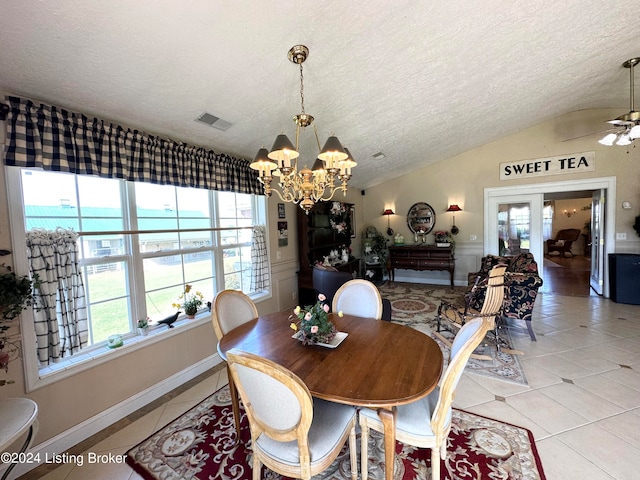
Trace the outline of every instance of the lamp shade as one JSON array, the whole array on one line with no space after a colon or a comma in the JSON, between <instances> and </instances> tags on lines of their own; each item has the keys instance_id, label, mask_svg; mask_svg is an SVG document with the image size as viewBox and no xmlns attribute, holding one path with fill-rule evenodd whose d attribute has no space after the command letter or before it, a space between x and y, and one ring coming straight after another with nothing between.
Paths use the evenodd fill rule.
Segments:
<instances>
[{"instance_id":1,"label":"lamp shade","mask_svg":"<svg viewBox=\"0 0 640 480\"><path fill-rule=\"evenodd\" d=\"M277 168L277 164L272 160L268 158L268 152L265 147L261 147L257 153L253 161L250 165L250 168L260 171L259 172L260 177L269 176L271 175L271 171Z\"/></svg>"},{"instance_id":2,"label":"lamp shade","mask_svg":"<svg viewBox=\"0 0 640 480\"><path fill-rule=\"evenodd\" d=\"M344 150L347 155L346 159L338 162L338 166L343 174L351 175L351 169L358 165L353 158L349 150L345 146Z\"/></svg>"},{"instance_id":3,"label":"lamp shade","mask_svg":"<svg viewBox=\"0 0 640 480\"><path fill-rule=\"evenodd\" d=\"M297 158L299 156L299 152L295 148L294 146L285 134L281 134L276 137L276 139L268 156L271 159L280 162Z\"/></svg>"},{"instance_id":4,"label":"lamp shade","mask_svg":"<svg viewBox=\"0 0 640 480\"><path fill-rule=\"evenodd\" d=\"M393 215L395 214L392 209L385 209L382 215Z\"/></svg>"},{"instance_id":5,"label":"lamp shade","mask_svg":"<svg viewBox=\"0 0 640 480\"><path fill-rule=\"evenodd\" d=\"M321 152L317 157L325 161L326 168L335 168L335 164L340 161L346 160L348 156L340 142L336 136L330 136L327 140Z\"/></svg>"},{"instance_id":6,"label":"lamp shade","mask_svg":"<svg viewBox=\"0 0 640 480\"><path fill-rule=\"evenodd\" d=\"M462 211L462 209L456 204L451 204L446 211L449 212L453 212Z\"/></svg>"}]
</instances>

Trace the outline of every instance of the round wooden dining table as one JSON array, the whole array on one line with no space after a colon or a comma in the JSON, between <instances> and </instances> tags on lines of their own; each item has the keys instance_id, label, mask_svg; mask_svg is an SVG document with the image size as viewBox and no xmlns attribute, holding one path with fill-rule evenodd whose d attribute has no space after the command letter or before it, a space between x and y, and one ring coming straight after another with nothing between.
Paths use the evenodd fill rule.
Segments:
<instances>
[{"instance_id":1,"label":"round wooden dining table","mask_svg":"<svg viewBox=\"0 0 640 480\"><path fill-rule=\"evenodd\" d=\"M317 345L305 345L292 337L294 332L290 327L290 312L278 312L261 316L227 333L218 343L218 351L221 357L226 360L226 352L234 348L267 358L292 371L305 383L313 396L334 402L377 409L384 426L385 464L385 479L392 480L395 449L395 418L397 406L415 401L429 394L437 385L443 370L443 355L439 346L430 336L408 327L384 321L348 315L341 317L332 313L330 319L339 331L347 333L347 337L334 349ZM234 412L238 426L237 397L230 377Z\"/></svg>"}]
</instances>

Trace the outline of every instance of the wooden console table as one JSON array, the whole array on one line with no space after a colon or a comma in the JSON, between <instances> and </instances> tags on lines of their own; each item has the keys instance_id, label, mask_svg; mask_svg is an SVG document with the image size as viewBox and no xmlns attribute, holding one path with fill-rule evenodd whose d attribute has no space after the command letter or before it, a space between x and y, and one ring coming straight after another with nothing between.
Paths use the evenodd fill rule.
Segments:
<instances>
[{"instance_id":1,"label":"wooden console table","mask_svg":"<svg viewBox=\"0 0 640 480\"><path fill-rule=\"evenodd\" d=\"M388 262L389 280L394 282L395 276L394 268L416 270L420 271L425 270L434 270L449 271L450 274L451 286L454 287L454 269L455 265L452 247L441 247L422 245L407 245L403 246L390 246Z\"/></svg>"}]
</instances>

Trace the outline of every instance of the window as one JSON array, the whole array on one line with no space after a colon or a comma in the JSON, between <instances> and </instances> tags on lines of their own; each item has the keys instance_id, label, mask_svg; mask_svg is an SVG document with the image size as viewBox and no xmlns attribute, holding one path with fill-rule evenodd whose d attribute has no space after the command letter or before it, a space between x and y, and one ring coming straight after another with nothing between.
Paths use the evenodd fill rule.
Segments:
<instances>
[{"instance_id":1,"label":"window","mask_svg":"<svg viewBox=\"0 0 640 480\"><path fill-rule=\"evenodd\" d=\"M157 321L176 312L172 304L184 290L186 284L203 293L206 301L212 300L215 292L227 288L239 289L250 294L251 276L251 226L265 222L265 198L260 196L151 184L14 167L7 167L19 187L23 209L11 218L23 218L25 229L40 228L54 230L58 227L71 228L80 233L81 265L87 298L89 322L89 346L103 345L109 335L116 333L134 335L137 319L148 316ZM10 202L12 210L20 209L18 202ZM22 231L22 225L13 225L13 231Z\"/></svg>"}]
</instances>

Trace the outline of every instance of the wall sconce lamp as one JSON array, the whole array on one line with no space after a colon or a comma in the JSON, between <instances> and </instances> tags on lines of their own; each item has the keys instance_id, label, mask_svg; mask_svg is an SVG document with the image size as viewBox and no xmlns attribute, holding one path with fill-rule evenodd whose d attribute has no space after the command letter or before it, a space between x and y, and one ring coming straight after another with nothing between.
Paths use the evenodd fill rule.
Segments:
<instances>
[{"instance_id":1,"label":"wall sconce lamp","mask_svg":"<svg viewBox=\"0 0 640 480\"><path fill-rule=\"evenodd\" d=\"M382 215L387 216L388 222L387 236L388 235L393 237L394 231L390 226L390 215L395 215L395 214L392 209L385 209Z\"/></svg>"},{"instance_id":2,"label":"wall sconce lamp","mask_svg":"<svg viewBox=\"0 0 640 480\"><path fill-rule=\"evenodd\" d=\"M455 212L462 211L462 209L456 204L451 204L446 211L449 212L454 212L453 215L453 222L451 230L452 235L456 235L460 232L459 231L458 227L456 227L455 222Z\"/></svg>"},{"instance_id":3,"label":"wall sconce lamp","mask_svg":"<svg viewBox=\"0 0 640 480\"><path fill-rule=\"evenodd\" d=\"M566 209L563 211L563 214L567 216L569 218L575 214L576 213L576 209L575 208L571 211Z\"/></svg>"}]
</instances>

